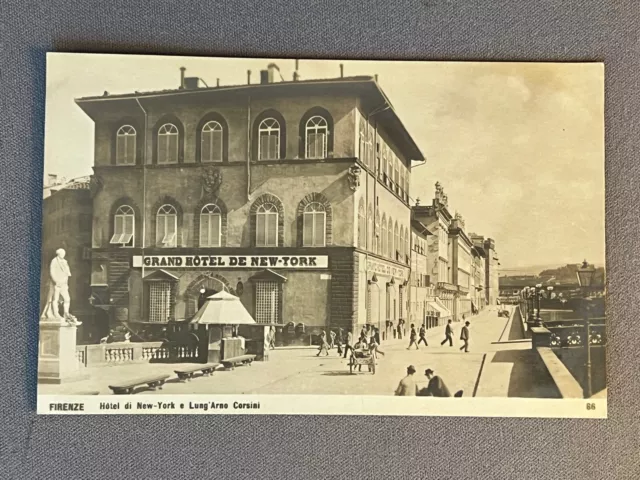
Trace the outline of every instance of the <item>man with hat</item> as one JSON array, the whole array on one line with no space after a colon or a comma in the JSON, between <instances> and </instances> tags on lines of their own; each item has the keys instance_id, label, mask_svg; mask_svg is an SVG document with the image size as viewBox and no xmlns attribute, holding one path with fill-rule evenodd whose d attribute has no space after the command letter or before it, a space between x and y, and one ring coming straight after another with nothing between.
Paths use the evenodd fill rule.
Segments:
<instances>
[{"instance_id":1,"label":"man with hat","mask_svg":"<svg viewBox=\"0 0 640 480\"><path fill-rule=\"evenodd\" d=\"M395 392L395 396L416 396L418 389L413 376L416 372L415 366L411 365L407 367L407 375L400 382Z\"/></svg>"},{"instance_id":2,"label":"man with hat","mask_svg":"<svg viewBox=\"0 0 640 480\"><path fill-rule=\"evenodd\" d=\"M460 340L462 340L464 343L462 347L460 347L460 350L465 350L463 351L468 352L469 342L470 336L469 332L469 328L470 322L466 320L464 328L462 326Z\"/></svg>"},{"instance_id":3,"label":"man with hat","mask_svg":"<svg viewBox=\"0 0 640 480\"><path fill-rule=\"evenodd\" d=\"M451 397L451 393L444 382L439 376L435 375L433 369L425 369L425 375L429 381L428 386L420 391L420 396L447 397Z\"/></svg>"}]
</instances>

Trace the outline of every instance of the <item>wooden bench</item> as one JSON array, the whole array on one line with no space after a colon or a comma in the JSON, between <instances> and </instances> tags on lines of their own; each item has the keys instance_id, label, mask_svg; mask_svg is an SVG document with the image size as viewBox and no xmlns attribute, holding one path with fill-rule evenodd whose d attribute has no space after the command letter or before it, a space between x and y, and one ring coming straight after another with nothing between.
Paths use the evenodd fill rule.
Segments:
<instances>
[{"instance_id":1,"label":"wooden bench","mask_svg":"<svg viewBox=\"0 0 640 480\"><path fill-rule=\"evenodd\" d=\"M118 384L108 386L116 395L123 394L132 394L135 387L146 384L151 390L155 390L156 388L162 389L162 386L169 377L166 373L161 375L141 377Z\"/></svg>"},{"instance_id":2,"label":"wooden bench","mask_svg":"<svg viewBox=\"0 0 640 480\"><path fill-rule=\"evenodd\" d=\"M251 365L256 356L256 355L252 354L243 355L229 358L221 360L222 365L228 370L230 369L234 369L236 365Z\"/></svg>"},{"instance_id":3,"label":"wooden bench","mask_svg":"<svg viewBox=\"0 0 640 480\"><path fill-rule=\"evenodd\" d=\"M217 367L218 367L222 364L218 363L207 363L209 364L199 365L194 367L183 369L175 370L175 372L178 376L179 380L191 380L197 372L202 372L203 376L207 376L213 373Z\"/></svg>"}]
</instances>

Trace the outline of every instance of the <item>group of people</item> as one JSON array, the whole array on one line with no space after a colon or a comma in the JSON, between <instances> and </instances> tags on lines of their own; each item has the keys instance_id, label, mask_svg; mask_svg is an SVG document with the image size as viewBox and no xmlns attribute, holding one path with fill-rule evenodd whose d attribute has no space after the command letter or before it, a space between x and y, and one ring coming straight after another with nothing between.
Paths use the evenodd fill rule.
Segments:
<instances>
[{"instance_id":1,"label":"group of people","mask_svg":"<svg viewBox=\"0 0 640 480\"><path fill-rule=\"evenodd\" d=\"M444 397L452 397L449 389L441 377L435 374L433 370L428 367L425 371L425 375L429 381L427 387L420 389L417 384L414 375L417 369L411 364L407 369L407 374L400 382L395 392L395 396L421 396ZM458 391L453 397L461 397L464 391Z\"/></svg>"},{"instance_id":2,"label":"group of people","mask_svg":"<svg viewBox=\"0 0 640 480\"><path fill-rule=\"evenodd\" d=\"M362 354L366 352L377 356L378 353L384 355L384 353L378 348L380 345L380 333L378 328L367 325L362 328L357 341L354 342L354 336L350 330L345 334L343 328L338 328L337 331L330 330L329 335L323 330L320 334L320 344L316 357L322 354L329 355L329 351L335 347L337 348L337 354L345 359L351 351L356 355Z\"/></svg>"},{"instance_id":3,"label":"group of people","mask_svg":"<svg viewBox=\"0 0 640 480\"><path fill-rule=\"evenodd\" d=\"M406 332L406 323L404 319L398 319L397 327L392 320L387 320L386 325L387 330L387 334L390 339L392 335L394 339L401 339L405 336Z\"/></svg>"},{"instance_id":4,"label":"group of people","mask_svg":"<svg viewBox=\"0 0 640 480\"><path fill-rule=\"evenodd\" d=\"M410 340L407 350L411 349L411 347L415 345L415 349L419 349L419 345L423 342L425 346L429 346L426 337L426 329L423 324L417 332L415 325L411 323L409 340ZM469 350L470 330L469 332L470 322L465 320L465 323L461 330L460 340L464 343L459 349L468 352ZM445 337L441 344L444 345L449 341L450 346L453 346L453 336L454 332L452 324L452 320L449 320L445 328Z\"/></svg>"}]
</instances>

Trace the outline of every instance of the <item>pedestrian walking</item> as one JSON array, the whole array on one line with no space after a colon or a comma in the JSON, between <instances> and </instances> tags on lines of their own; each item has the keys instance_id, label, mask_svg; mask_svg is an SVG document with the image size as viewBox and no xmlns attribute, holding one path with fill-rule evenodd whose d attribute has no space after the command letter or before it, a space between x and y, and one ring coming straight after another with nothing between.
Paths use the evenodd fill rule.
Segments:
<instances>
[{"instance_id":1,"label":"pedestrian walking","mask_svg":"<svg viewBox=\"0 0 640 480\"><path fill-rule=\"evenodd\" d=\"M419 349L418 345L416 341L417 337L417 333L414 324L411 324L410 338L410 342L408 348L407 346L408 351L410 349L412 345L415 345L416 349Z\"/></svg>"},{"instance_id":2,"label":"pedestrian walking","mask_svg":"<svg viewBox=\"0 0 640 480\"><path fill-rule=\"evenodd\" d=\"M445 330L445 338L441 343L441 345L444 345L448 340L452 348L453 344L453 333L452 320L450 319L447 324Z\"/></svg>"},{"instance_id":3,"label":"pedestrian walking","mask_svg":"<svg viewBox=\"0 0 640 480\"><path fill-rule=\"evenodd\" d=\"M460 350L465 350L463 351L468 352L469 342L470 337L469 328L470 322L466 321L464 327L462 327L461 332L460 341L461 339L464 343L462 347L460 347Z\"/></svg>"},{"instance_id":4,"label":"pedestrian walking","mask_svg":"<svg viewBox=\"0 0 640 480\"><path fill-rule=\"evenodd\" d=\"M428 386L420 391L417 395L421 396L444 397L450 397L452 396L448 388L440 376L434 375L434 371L431 369L425 369L425 375L429 381Z\"/></svg>"},{"instance_id":5,"label":"pedestrian walking","mask_svg":"<svg viewBox=\"0 0 640 480\"><path fill-rule=\"evenodd\" d=\"M413 376L416 372L415 366L411 365L407 367L407 375L400 381L395 393L396 396L417 396L417 386Z\"/></svg>"},{"instance_id":6,"label":"pedestrian walking","mask_svg":"<svg viewBox=\"0 0 640 480\"><path fill-rule=\"evenodd\" d=\"M419 339L416 346L417 346L422 342L424 342L425 346L429 346L428 345L426 338L426 330L423 324L420 328L419 333Z\"/></svg>"},{"instance_id":7,"label":"pedestrian walking","mask_svg":"<svg viewBox=\"0 0 640 480\"><path fill-rule=\"evenodd\" d=\"M329 354L329 346L327 342L327 336L325 331L323 330L320 335L320 345L318 353L316 356L320 356L323 351L325 352L327 357Z\"/></svg>"},{"instance_id":8,"label":"pedestrian walking","mask_svg":"<svg viewBox=\"0 0 640 480\"><path fill-rule=\"evenodd\" d=\"M346 358L349 351L353 351L353 335L351 331L348 331L344 350L344 357L342 358Z\"/></svg>"},{"instance_id":9,"label":"pedestrian walking","mask_svg":"<svg viewBox=\"0 0 640 480\"><path fill-rule=\"evenodd\" d=\"M336 336L336 333L332 330L330 330L329 335L329 349L330 349L334 348Z\"/></svg>"},{"instance_id":10,"label":"pedestrian walking","mask_svg":"<svg viewBox=\"0 0 640 480\"><path fill-rule=\"evenodd\" d=\"M344 332L343 330L340 326L337 331L336 341L337 345L337 350L338 356L341 356L343 352L343 348L342 345L344 341Z\"/></svg>"},{"instance_id":11,"label":"pedestrian walking","mask_svg":"<svg viewBox=\"0 0 640 480\"><path fill-rule=\"evenodd\" d=\"M269 349L273 350L274 348L275 350L275 343L276 331L274 326L271 326L269 332Z\"/></svg>"}]
</instances>

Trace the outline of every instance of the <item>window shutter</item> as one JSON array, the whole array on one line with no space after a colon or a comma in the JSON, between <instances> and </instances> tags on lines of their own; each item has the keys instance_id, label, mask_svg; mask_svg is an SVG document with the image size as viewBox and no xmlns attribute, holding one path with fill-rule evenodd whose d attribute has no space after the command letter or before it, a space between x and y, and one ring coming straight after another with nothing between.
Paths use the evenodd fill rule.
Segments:
<instances>
[{"instance_id":1,"label":"window shutter","mask_svg":"<svg viewBox=\"0 0 640 480\"><path fill-rule=\"evenodd\" d=\"M325 243L325 223L326 225L325 218L326 220L325 212L316 212L314 216L315 222L315 231L314 246L323 246Z\"/></svg>"},{"instance_id":2,"label":"window shutter","mask_svg":"<svg viewBox=\"0 0 640 480\"><path fill-rule=\"evenodd\" d=\"M210 132L211 138L211 161L219 162L223 160L222 149L223 146L222 137L223 132L221 131Z\"/></svg>"},{"instance_id":3,"label":"window shutter","mask_svg":"<svg viewBox=\"0 0 640 480\"><path fill-rule=\"evenodd\" d=\"M124 163L131 164L135 164L135 157L136 139L136 135L129 135L125 137L126 145L126 162Z\"/></svg>"},{"instance_id":4,"label":"window shutter","mask_svg":"<svg viewBox=\"0 0 640 480\"><path fill-rule=\"evenodd\" d=\"M214 132L202 132L201 148L201 162L208 162L212 161L212 150L211 146L212 140L211 138Z\"/></svg>"},{"instance_id":5,"label":"window shutter","mask_svg":"<svg viewBox=\"0 0 640 480\"><path fill-rule=\"evenodd\" d=\"M118 134L116 142L117 143L116 148L116 164L122 164L126 163L125 154L126 151L125 146L125 137Z\"/></svg>"},{"instance_id":6,"label":"window shutter","mask_svg":"<svg viewBox=\"0 0 640 480\"><path fill-rule=\"evenodd\" d=\"M123 228L123 233L133 235L134 233L134 216L132 215L127 215L124 217Z\"/></svg>"},{"instance_id":7,"label":"window shutter","mask_svg":"<svg viewBox=\"0 0 640 480\"><path fill-rule=\"evenodd\" d=\"M210 245L218 247L221 246L220 236L221 216L218 214L213 214L209 216L210 226Z\"/></svg>"},{"instance_id":8,"label":"window shutter","mask_svg":"<svg viewBox=\"0 0 640 480\"><path fill-rule=\"evenodd\" d=\"M256 246L265 246L266 242L266 238L265 233L266 229L265 222L266 213L256 213Z\"/></svg>"},{"instance_id":9,"label":"window shutter","mask_svg":"<svg viewBox=\"0 0 640 480\"><path fill-rule=\"evenodd\" d=\"M277 246L278 221L278 213L268 213L267 216L267 235L266 244L269 246Z\"/></svg>"},{"instance_id":10,"label":"window shutter","mask_svg":"<svg viewBox=\"0 0 640 480\"><path fill-rule=\"evenodd\" d=\"M168 135L168 152L167 163L178 163L178 135Z\"/></svg>"},{"instance_id":11,"label":"window shutter","mask_svg":"<svg viewBox=\"0 0 640 480\"><path fill-rule=\"evenodd\" d=\"M307 144L308 149L307 154L307 158L316 158L318 157L317 146L317 134L315 133L308 133L307 138Z\"/></svg>"},{"instance_id":12,"label":"window shutter","mask_svg":"<svg viewBox=\"0 0 640 480\"><path fill-rule=\"evenodd\" d=\"M313 218L314 216L312 212L305 212L303 215L303 246L309 246L313 245Z\"/></svg>"},{"instance_id":13,"label":"window shutter","mask_svg":"<svg viewBox=\"0 0 640 480\"><path fill-rule=\"evenodd\" d=\"M209 240L208 236L209 230L209 214L200 214L200 246L209 246Z\"/></svg>"},{"instance_id":14,"label":"window shutter","mask_svg":"<svg viewBox=\"0 0 640 480\"><path fill-rule=\"evenodd\" d=\"M124 220L122 215L117 215L115 216L114 235L120 235L124 233L125 233L123 229L123 220Z\"/></svg>"},{"instance_id":15,"label":"window shutter","mask_svg":"<svg viewBox=\"0 0 640 480\"><path fill-rule=\"evenodd\" d=\"M156 244L162 247L162 242L165 236L166 229L165 228L166 217L163 215L158 215L156 219Z\"/></svg>"}]
</instances>

